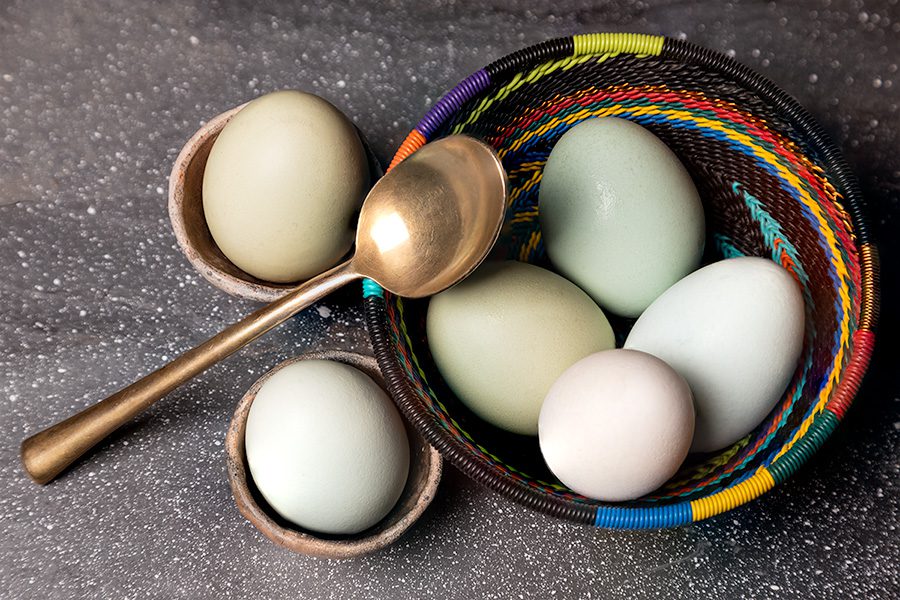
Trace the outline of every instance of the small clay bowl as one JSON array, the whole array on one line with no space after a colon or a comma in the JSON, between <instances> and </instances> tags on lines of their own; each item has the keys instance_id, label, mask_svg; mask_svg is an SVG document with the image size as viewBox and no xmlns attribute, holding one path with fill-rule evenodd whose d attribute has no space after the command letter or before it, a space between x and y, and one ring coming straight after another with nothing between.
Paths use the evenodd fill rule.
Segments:
<instances>
[{"instance_id":1,"label":"small clay bowl","mask_svg":"<svg viewBox=\"0 0 900 600\"><path fill-rule=\"evenodd\" d=\"M439 453L426 442L413 428L406 424L410 447L410 471L406 485L397 504L383 520L368 530L352 536L327 535L306 531L280 517L266 502L254 484L249 472L245 450L245 434L247 417L252 403L262 384L277 371L300 360L320 359L337 361L354 367L364 372L386 390L385 383L374 358L344 351L323 351L306 353L283 362L261 377L246 393L238 405L226 434L227 472L233 495L240 513L270 540L292 551L313 556L336 559L356 557L376 551L394 542L418 519L434 498L442 473L442 460Z\"/></svg>"},{"instance_id":2,"label":"small clay bowl","mask_svg":"<svg viewBox=\"0 0 900 600\"><path fill-rule=\"evenodd\" d=\"M218 115L202 126L186 143L174 163L169 181L168 211L178 245L193 267L211 284L231 295L261 302L270 302L281 297L301 282L285 283L276 283L259 279L240 269L225 256L216 244L208 228L203 210L202 189L203 177L208 156L222 128L247 104L243 104ZM356 130L367 153L370 179L373 184L384 172L381 166L361 132Z\"/></svg>"}]
</instances>

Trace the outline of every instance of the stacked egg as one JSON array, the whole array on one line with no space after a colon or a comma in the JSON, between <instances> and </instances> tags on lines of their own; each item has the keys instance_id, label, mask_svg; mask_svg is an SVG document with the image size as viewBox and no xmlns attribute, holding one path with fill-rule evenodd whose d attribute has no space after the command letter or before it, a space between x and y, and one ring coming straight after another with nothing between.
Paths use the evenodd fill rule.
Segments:
<instances>
[{"instance_id":1,"label":"stacked egg","mask_svg":"<svg viewBox=\"0 0 900 600\"><path fill-rule=\"evenodd\" d=\"M727 447L752 431L776 405L796 369L804 338L804 301L797 282L789 272L771 260L751 257L729 258L700 267L705 242L705 221L700 197L687 170L659 139L637 124L619 118L597 118L578 123L557 141L545 165L539 195L539 221L546 250L555 272L515 261L486 263L465 281L431 299L427 317L428 342L438 369L457 397L481 419L516 434L537 435L546 464L562 483L582 495L605 501L627 501L652 492L674 475L690 453L712 452ZM607 313L635 320L622 348L617 349Z\"/></svg>"}]
</instances>

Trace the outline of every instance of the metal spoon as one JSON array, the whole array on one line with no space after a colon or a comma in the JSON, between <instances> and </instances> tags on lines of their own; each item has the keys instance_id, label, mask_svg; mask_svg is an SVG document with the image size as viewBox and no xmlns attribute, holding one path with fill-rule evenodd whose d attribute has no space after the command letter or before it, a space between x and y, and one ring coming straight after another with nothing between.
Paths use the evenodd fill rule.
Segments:
<instances>
[{"instance_id":1,"label":"metal spoon","mask_svg":"<svg viewBox=\"0 0 900 600\"><path fill-rule=\"evenodd\" d=\"M175 388L353 279L370 278L395 295L414 298L430 296L451 286L471 273L484 259L498 237L505 209L506 177L502 165L489 146L466 136L451 136L426 145L383 177L370 191L362 207L357 230L355 254L349 260L308 281L280 299L250 315L156 371L85 410L23 441L20 453L27 473L39 484L46 484L94 445Z\"/></svg>"}]
</instances>

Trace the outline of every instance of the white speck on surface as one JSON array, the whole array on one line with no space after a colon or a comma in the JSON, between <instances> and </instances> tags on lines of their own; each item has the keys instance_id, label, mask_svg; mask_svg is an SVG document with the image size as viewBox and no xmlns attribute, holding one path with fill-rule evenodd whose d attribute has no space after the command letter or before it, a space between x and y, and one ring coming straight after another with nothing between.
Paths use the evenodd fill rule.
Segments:
<instances>
[{"instance_id":1,"label":"white speck on surface","mask_svg":"<svg viewBox=\"0 0 900 600\"><path fill-rule=\"evenodd\" d=\"M319 305L315 308L321 318L329 318L332 314L331 309L326 306Z\"/></svg>"},{"instance_id":2,"label":"white speck on surface","mask_svg":"<svg viewBox=\"0 0 900 600\"><path fill-rule=\"evenodd\" d=\"M355 560L329 561L291 553L266 539L238 513L227 482L223 442L236 402L259 376L283 360L310 349L337 348L370 353L357 283L327 299L330 318L311 310L297 316L174 392L115 434L50 486L36 487L22 473L17 448L26 436L107 396L258 308L259 304L226 295L196 274L174 241L164 198L171 163L202 122L261 93L284 88L308 89L324 96L352 118L385 162L427 108L469 73L523 46L579 31L669 32L717 51L730 50L774 80L822 122L860 176L876 239L893 240L900 217L899 137L896 38L900 28L894 0L763 2L597 2L469 3L429 0L403 3L357 0L348 6L328 0L203 2L199 0L39 2L8 0L0 9L0 315L0 585L1 598L265 598L489 600L542 597L623 599L740 598L892 598L899 587L900 481L897 386L888 387L897 329L885 315L874 362L882 365L832 437L790 480L745 506L691 526L662 531L601 531L541 516L476 484L448 464L437 496L418 524L389 548ZM885 249L885 290L896 279ZM65 278L65 290L48 286L53 277Z\"/></svg>"}]
</instances>

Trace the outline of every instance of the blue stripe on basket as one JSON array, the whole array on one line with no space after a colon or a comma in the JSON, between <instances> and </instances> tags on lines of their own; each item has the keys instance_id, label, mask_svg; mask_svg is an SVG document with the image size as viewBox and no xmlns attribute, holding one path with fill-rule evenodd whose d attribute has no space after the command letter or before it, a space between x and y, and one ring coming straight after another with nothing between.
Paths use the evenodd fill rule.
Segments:
<instances>
[{"instance_id":1,"label":"blue stripe on basket","mask_svg":"<svg viewBox=\"0 0 900 600\"><path fill-rule=\"evenodd\" d=\"M693 516L690 502L682 502L677 504L645 508L597 506L594 526L600 528L623 529L643 529L681 526L692 522Z\"/></svg>"}]
</instances>

